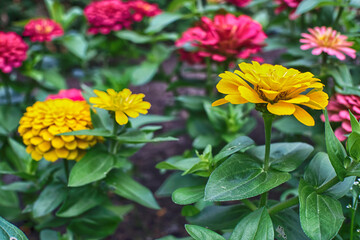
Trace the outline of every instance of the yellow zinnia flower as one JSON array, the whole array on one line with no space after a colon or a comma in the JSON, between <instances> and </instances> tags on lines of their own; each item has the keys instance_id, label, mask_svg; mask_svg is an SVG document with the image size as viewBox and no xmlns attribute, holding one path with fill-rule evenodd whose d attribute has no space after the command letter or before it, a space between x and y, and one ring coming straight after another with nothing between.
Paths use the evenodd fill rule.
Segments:
<instances>
[{"instance_id":1,"label":"yellow zinnia flower","mask_svg":"<svg viewBox=\"0 0 360 240\"><path fill-rule=\"evenodd\" d=\"M60 158L71 160L80 160L85 153L86 149L96 144L102 137L80 135L72 136L56 136L57 134L79 130L90 129L92 125L90 114L90 106L84 101L75 101L68 99L51 99L43 102L36 102L33 106L27 107L26 111L20 120L20 124L18 131L22 137L25 145L27 145L26 151L30 154L34 160L39 160L43 157L48 161L53 162Z\"/></svg>"},{"instance_id":2,"label":"yellow zinnia flower","mask_svg":"<svg viewBox=\"0 0 360 240\"><path fill-rule=\"evenodd\" d=\"M115 117L116 121L119 125L123 125L128 123L128 117L135 118L139 116L139 113L143 114L147 114L148 110L152 105L148 102L142 100L146 96L142 93L138 94L134 94L128 89L123 89L122 91L118 92L112 89L107 89L107 93L102 91L96 90L93 91L99 97L92 97L89 99L90 103L94 104L94 107L100 108L115 112Z\"/></svg>"},{"instance_id":3,"label":"yellow zinnia flower","mask_svg":"<svg viewBox=\"0 0 360 240\"><path fill-rule=\"evenodd\" d=\"M311 115L298 105L306 106L316 110L324 109L328 104L328 96L323 90L323 84L309 72L304 73L292 68L288 69L280 65L260 64L254 61L252 64L244 63L239 64L240 71L237 70L233 73L227 71L219 75L222 78L216 87L220 93L228 94L224 98L216 101L211 105L216 106L221 105L229 102L233 104L241 104L249 102L265 106L269 112L275 115L293 115L302 123L308 126L313 126L315 123Z\"/></svg>"}]
</instances>

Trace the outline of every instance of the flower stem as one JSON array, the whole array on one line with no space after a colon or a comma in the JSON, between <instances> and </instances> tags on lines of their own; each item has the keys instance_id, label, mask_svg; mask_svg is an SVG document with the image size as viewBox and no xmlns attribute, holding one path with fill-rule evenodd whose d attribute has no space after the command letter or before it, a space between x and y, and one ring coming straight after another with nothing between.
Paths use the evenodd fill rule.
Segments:
<instances>
[{"instance_id":1,"label":"flower stem","mask_svg":"<svg viewBox=\"0 0 360 240\"><path fill-rule=\"evenodd\" d=\"M241 200L244 204L245 205L251 210L254 211L258 209L254 203L247 199L243 199Z\"/></svg>"},{"instance_id":2,"label":"flower stem","mask_svg":"<svg viewBox=\"0 0 360 240\"><path fill-rule=\"evenodd\" d=\"M320 194L324 192L336 184L340 182L339 178L336 176L329 181L318 188L316 190L317 193Z\"/></svg>"},{"instance_id":3,"label":"flower stem","mask_svg":"<svg viewBox=\"0 0 360 240\"><path fill-rule=\"evenodd\" d=\"M353 240L354 238L354 227L355 217L357 209L357 206L355 206L350 210L352 211L351 218L350 233L350 240Z\"/></svg>"},{"instance_id":4,"label":"flower stem","mask_svg":"<svg viewBox=\"0 0 360 240\"><path fill-rule=\"evenodd\" d=\"M264 164L263 168L265 172L267 172L270 166L270 157L271 137L271 133L272 127L273 115L266 113L263 114L263 115L265 130L265 149ZM268 192L263 192L265 193L261 194L260 203L260 207L266 206L267 202L268 194Z\"/></svg>"},{"instance_id":5,"label":"flower stem","mask_svg":"<svg viewBox=\"0 0 360 240\"><path fill-rule=\"evenodd\" d=\"M66 178L66 182L70 181L69 180L69 169L68 160L64 159L63 158L63 162L64 170Z\"/></svg>"}]
</instances>

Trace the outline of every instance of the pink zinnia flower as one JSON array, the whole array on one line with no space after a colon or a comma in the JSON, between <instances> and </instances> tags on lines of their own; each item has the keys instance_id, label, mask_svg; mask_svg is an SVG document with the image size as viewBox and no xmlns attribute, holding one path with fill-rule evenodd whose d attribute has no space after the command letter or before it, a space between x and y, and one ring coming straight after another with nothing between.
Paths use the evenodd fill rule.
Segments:
<instances>
[{"instance_id":1,"label":"pink zinnia flower","mask_svg":"<svg viewBox=\"0 0 360 240\"><path fill-rule=\"evenodd\" d=\"M151 4L145 1L139 0L136 0L127 2L128 3L130 8L133 11L132 16L135 22L136 21L140 21L145 17L152 17L157 15L161 13L162 12L159 8L157 4Z\"/></svg>"},{"instance_id":2,"label":"pink zinnia flower","mask_svg":"<svg viewBox=\"0 0 360 240\"><path fill-rule=\"evenodd\" d=\"M208 0L208 2L213 3L227 3L235 5L239 7L244 7L248 5L251 1L252 0Z\"/></svg>"},{"instance_id":3,"label":"pink zinnia flower","mask_svg":"<svg viewBox=\"0 0 360 240\"><path fill-rule=\"evenodd\" d=\"M39 41L37 42L51 41L53 38L62 36L64 33L62 26L54 21L50 19L31 19L25 26L23 36L28 36L32 42L34 42Z\"/></svg>"},{"instance_id":4,"label":"pink zinnia flower","mask_svg":"<svg viewBox=\"0 0 360 240\"><path fill-rule=\"evenodd\" d=\"M63 99L65 98L70 99L74 101L85 101L84 97L82 95L81 90L77 89L67 89L63 90L60 90L58 94L50 94L46 99L46 100L51 99Z\"/></svg>"},{"instance_id":5,"label":"pink zinnia flower","mask_svg":"<svg viewBox=\"0 0 360 240\"><path fill-rule=\"evenodd\" d=\"M21 66L23 61L27 58L27 54L28 46L23 40L20 36L13 32L7 32L9 33L1 32L0 33L0 70L5 73L9 73L14 69L12 68L17 68Z\"/></svg>"},{"instance_id":6,"label":"pink zinnia flower","mask_svg":"<svg viewBox=\"0 0 360 240\"><path fill-rule=\"evenodd\" d=\"M331 122L341 122L341 126L336 129L335 132L336 137L341 141L343 141L347 139L346 135L350 134L352 130L350 121L350 117L349 110L351 111L358 121L360 118L360 97L355 95L347 95L335 94L330 100L327 108L328 112L329 120ZM322 115L321 118L324 122L325 120L324 115Z\"/></svg>"},{"instance_id":7,"label":"pink zinnia flower","mask_svg":"<svg viewBox=\"0 0 360 240\"><path fill-rule=\"evenodd\" d=\"M258 53L265 44L266 34L264 33L260 24L249 17L244 15L237 17L231 14L224 15L216 15L213 20L203 16L197 26L191 28L184 32L181 38L176 41L176 46L184 48L184 50L180 50L181 59L188 61L190 63L199 63L203 62L205 57L209 57L215 61L222 62L228 59L231 60L238 58L246 59L252 57L252 55ZM185 55L185 50L190 50L186 53Z\"/></svg>"},{"instance_id":8,"label":"pink zinnia flower","mask_svg":"<svg viewBox=\"0 0 360 240\"><path fill-rule=\"evenodd\" d=\"M91 27L88 29L88 33L93 34L101 33L102 34L108 34L112 31L118 31L124 28L129 28L133 21L129 8L129 4L119 1L121 0L101 0L103 1L94 2L90 3L84 10L85 17L86 17Z\"/></svg>"},{"instance_id":9,"label":"pink zinnia flower","mask_svg":"<svg viewBox=\"0 0 360 240\"><path fill-rule=\"evenodd\" d=\"M313 29L309 28L308 31L312 34L304 33L300 34L305 38L299 40L300 42L305 44L301 46L301 50L307 50L313 47L312 54L315 55L320 55L323 51L329 55L334 55L340 60L345 60L345 54L349 56L354 59L356 56L356 51L349 47L353 45L353 42L348 42L346 36L342 35L330 27L321 26L323 27L316 27Z\"/></svg>"},{"instance_id":10,"label":"pink zinnia flower","mask_svg":"<svg viewBox=\"0 0 360 240\"><path fill-rule=\"evenodd\" d=\"M302 1L303 0L275 0L275 2L278 6L279 5L275 10L275 13L278 14L287 9L291 9L290 16L289 14L289 19L292 20L296 19L299 16L295 14L296 9Z\"/></svg>"}]
</instances>

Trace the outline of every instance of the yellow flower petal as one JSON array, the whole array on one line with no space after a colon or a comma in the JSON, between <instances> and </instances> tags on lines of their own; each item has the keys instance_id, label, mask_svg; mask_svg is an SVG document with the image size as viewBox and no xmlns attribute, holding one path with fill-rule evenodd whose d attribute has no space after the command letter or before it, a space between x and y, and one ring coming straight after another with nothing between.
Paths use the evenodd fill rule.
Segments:
<instances>
[{"instance_id":1,"label":"yellow flower petal","mask_svg":"<svg viewBox=\"0 0 360 240\"><path fill-rule=\"evenodd\" d=\"M225 100L226 100L232 104L243 104L248 102L247 100L243 98L238 94L236 95L229 95L225 96Z\"/></svg>"},{"instance_id":2,"label":"yellow flower petal","mask_svg":"<svg viewBox=\"0 0 360 240\"><path fill-rule=\"evenodd\" d=\"M267 108L270 113L277 115L292 115L295 111L295 105L290 103L280 102L276 103L273 104L269 103L268 102Z\"/></svg>"},{"instance_id":3,"label":"yellow flower petal","mask_svg":"<svg viewBox=\"0 0 360 240\"><path fill-rule=\"evenodd\" d=\"M48 151L51 147L51 143L49 141L45 141L43 142L37 146L42 152L44 152Z\"/></svg>"},{"instance_id":4,"label":"yellow flower petal","mask_svg":"<svg viewBox=\"0 0 360 240\"><path fill-rule=\"evenodd\" d=\"M62 139L61 137L57 136L51 141L51 145L55 148L62 148L65 144L65 143Z\"/></svg>"},{"instance_id":5,"label":"yellow flower petal","mask_svg":"<svg viewBox=\"0 0 360 240\"><path fill-rule=\"evenodd\" d=\"M303 95L299 95L295 97L288 100L282 100L279 102L284 102L297 104L307 102L311 99L307 96Z\"/></svg>"},{"instance_id":6,"label":"yellow flower petal","mask_svg":"<svg viewBox=\"0 0 360 240\"><path fill-rule=\"evenodd\" d=\"M66 149L66 148L63 148L59 149L55 149L56 154L58 157L59 158L67 158L69 154L69 150Z\"/></svg>"},{"instance_id":7,"label":"yellow flower petal","mask_svg":"<svg viewBox=\"0 0 360 240\"><path fill-rule=\"evenodd\" d=\"M128 123L128 117L121 111L117 111L115 112L115 116L116 122L120 125L124 125Z\"/></svg>"},{"instance_id":8,"label":"yellow flower petal","mask_svg":"<svg viewBox=\"0 0 360 240\"><path fill-rule=\"evenodd\" d=\"M31 155L32 159L36 160L37 161L41 160L43 156L37 152L36 151L32 151Z\"/></svg>"},{"instance_id":9,"label":"yellow flower petal","mask_svg":"<svg viewBox=\"0 0 360 240\"><path fill-rule=\"evenodd\" d=\"M54 162L55 161L59 158L58 157L55 151L56 150L51 150L51 151L44 153L44 156L43 157L48 161Z\"/></svg>"},{"instance_id":10,"label":"yellow flower petal","mask_svg":"<svg viewBox=\"0 0 360 240\"><path fill-rule=\"evenodd\" d=\"M130 117L135 118L139 116L139 113L133 110L129 109L124 111L126 115L128 115Z\"/></svg>"},{"instance_id":11,"label":"yellow flower petal","mask_svg":"<svg viewBox=\"0 0 360 240\"><path fill-rule=\"evenodd\" d=\"M266 103L265 101L260 98L257 92L251 89L249 89L243 86L239 86L238 90L239 90L241 97L245 99L249 102L254 103Z\"/></svg>"},{"instance_id":12,"label":"yellow flower petal","mask_svg":"<svg viewBox=\"0 0 360 240\"><path fill-rule=\"evenodd\" d=\"M307 126L314 126L315 124L315 122L312 116L306 111L302 108L298 106L295 105L296 112L295 110L294 114L295 118L302 123Z\"/></svg>"},{"instance_id":13,"label":"yellow flower petal","mask_svg":"<svg viewBox=\"0 0 360 240\"><path fill-rule=\"evenodd\" d=\"M271 101L275 99L279 93L278 91L269 90L263 89L260 90L263 92L267 99L269 99Z\"/></svg>"},{"instance_id":14,"label":"yellow flower petal","mask_svg":"<svg viewBox=\"0 0 360 240\"><path fill-rule=\"evenodd\" d=\"M226 99L222 98L223 99L219 99L213 102L212 104L213 108L214 106L218 106L228 103L228 101Z\"/></svg>"}]
</instances>

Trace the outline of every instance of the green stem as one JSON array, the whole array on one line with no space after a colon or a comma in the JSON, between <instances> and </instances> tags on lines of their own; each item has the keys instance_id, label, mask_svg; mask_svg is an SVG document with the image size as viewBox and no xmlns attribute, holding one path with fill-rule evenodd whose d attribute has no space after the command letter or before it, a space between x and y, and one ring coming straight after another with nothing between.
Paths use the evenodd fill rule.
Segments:
<instances>
[{"instance_id":1,"label":"green stem","mask_svg":"<svg viewBox=\"0 0 360 240\"><path fill-rule=\"evenodd\" d=\"M211 64L211 60L210 58L206 58L206 92L207 96L212 96L213 89L211 76L212 74Z\"/></svg>"},{"instance_id":2,"label":"green stem","mask_svg":"<svg viewBox=\"0 0 360 240\"><path fill-rule=\"evenodd\" d=\"M251 200L245 199L240 200L251 210L254 211L258 209L255 204L250 201Z\"/></svg>"},{"instance_id":3,"label":"green stem","mask_svg":"<svg viewBox=\"0 0 360 240\"><path fill-rule=\"evenodd\" d=\"M67 183L69 180L69 169L68 160L64 159L63 160L64 170L66 178Z\"/></svg>"},{"instance_id":4,"label":"green stem","mask_svg":"<svg viewBox=\"0 0 360 240\"><path fill-rule=\"evenodd\" d=\"M354 208L352 208L351 222L350 229L350 240L353 240L354 236L354 226L356 211L357 209L354 205Z\"/></svg>"},{"instance_id":5,"label":"green stem","mask_svg":"<svg viewBox=\"0 0 360 240\"><path fill-rule=\"evenodd\" d=\"M113 133L112 134L115 139L112 139L109 146L109 152L113 154L116 154L117 152L118 147L119 143L116 139L116 137L118 133L119 128L119 124L116 122L115 115L113 117L114 122L113 131ZM125 128L123 124L121 129Z\"/></svg>"},{"instance_id":6,"label":"green stem","mask_svg":"<svg viewBox=\"0 0 360 240\"><path fill-rule=\"evenodd\" d=\"M265 149L264 164L263 168L265 172L268 171L268 170L270 166L270 157L271 137L271 133L272 127L273 115L266 113L263 114L263 115L265 130ZM260 207L266 206L267 202L268 194L268 192L263 192L265 193L261 194L260 203Z\"/></svg>"},{"instance_id":7,"label":"green stem","mask_svg":"<svg viewBox=\"0 0 360 240\"><path fill-rule=\"evenodd\" d=\"M275 205L270 208L268 212L270 213L268 214L273 214L281 211L285 209L293 206L298 204L299 203L299 199L298 197L294 197L294 198L289 199L285 201Z\"/></svg>"},{"instance_id":8,"label":"green stem","mask_svg":"<svg viewBox=\"0 0 360 240\"><path fill-rule=\"evenodd\" d=\"M337 26L343 12L344 11L344 7L342 5L339 9L338 13L333 25L334 26L336 27Z\"/></svg>"},{"instance_id":9,"label":"green stem","mask_svg":"<svg viewBox=\"0 0 360 240\"><path fill-rule=\"evenodd\" d=\"M329 181L318 188L316 190L317 193L320 194L324 192L336 184L340 182L339 178L336 176Z\"/></svg>"}]
</instances>

